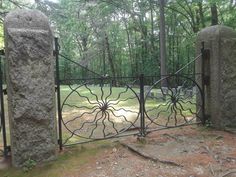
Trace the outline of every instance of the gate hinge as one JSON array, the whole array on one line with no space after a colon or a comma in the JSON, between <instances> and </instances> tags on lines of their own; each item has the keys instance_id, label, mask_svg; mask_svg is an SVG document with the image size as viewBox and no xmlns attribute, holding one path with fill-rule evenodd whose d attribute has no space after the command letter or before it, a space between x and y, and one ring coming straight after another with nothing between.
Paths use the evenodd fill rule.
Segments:
<instances>
[{"instance_id":1,"label":"gate hinge","mask_svg":"<svg viewBox=\"0 0 236 177\"><path fill-rule=\"evenodd\" d=\"M210 77L208 76L204 76L204 85L210 85Z\"/></svg>"},{"instance_id":2,"label":"gate hinge","mask_svg":"<svg viewBox=\"0 0 236 177\"><path fill-rule=\"evenodd\" d=\"M205 120L210 120L211 116L209 114L205 114Z\"/></svg>"},{"instance_id":3,"label":"gate hinge","mask_svg":"<svg viewBox=\"0 0 236 177\"><path fill-rule=\"evenodd\" d=\"M0 50L0 55L4 55L3 56L5 55L5 50L3 49Z\"/></svg>"},{"instance_id":4,"label":"gate hinge","mask_svg":"<svg viewBox=\"0 0 236 177\"><path fill-rule=\"evenodd\" d=\"M7 95L7 89L6 88L2 90L4 95Z\"/></svg>"}]
</instances>

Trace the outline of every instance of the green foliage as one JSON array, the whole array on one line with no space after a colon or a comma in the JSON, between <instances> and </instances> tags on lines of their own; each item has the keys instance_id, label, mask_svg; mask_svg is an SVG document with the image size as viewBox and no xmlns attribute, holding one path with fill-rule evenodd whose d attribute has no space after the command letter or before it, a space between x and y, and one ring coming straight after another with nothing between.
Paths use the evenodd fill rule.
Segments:
<instances>
[{"instance_id":1,"label":"green foliage","mask_svg":"<svg viewBox=\"0 0 236 177\"><path fill-rule=\"evenodd\" d=\"M23 170L24 172L28 172L34 168L37 164L35 160L29 159L24 163L23 168Z\"/></svg>"},{"instance_id":2,"label":"green foliage","mask_svg":"<svg viewBox=\"0 0 236 177\"><path fill-rule=\"evenodd\" d=\"M207 119L205 123L205 126L211 128L212 127L212 123L211 120Z\"/></svg>"},{"instance_id":3,"label":"green foliage","mask_svg":"<svg viewBox=\"0 0 236 177\"><path fill-rule=\"evenodd\" d=\"M13 0L9 1L3 1L1 8L2 21L8 11L17 8L37 8L46 14L50 20L56 36L60 37L61 53L67 56L87 68L103 75L118 76L134 76L143 73L146 75L160 75L159 28L159 5L158 1L148 0L142 0L138 1L134 0L111 0L105 0L91 1L81 0L77 1L73 0L60 0L56 3L44 0L37 1L33 4L22 0ZM166 3L165 10L166 32L167 60L167 70L169 74L174 72L194 58L195 54L195 42L196 34L203 28L210 25L212 16L211 11L212 3L217 6L219 23L229 26L236 29L236 5L235 1L209 0L211 1L195 0L190 1L184 0L171 0ZM63 73L66 77L88 76L88 73L77 66L73 65L66 61L59 62ZM3 47L3 34L2 25L0 25L0 47ZM184 70L183 73L192 73L194 70L194 64Z\"/></svg>"},{"instance_id":4,"label":"green foliage","mask_svg":"<svg viewBox=\"0 0 236 177\"><path fill-rule=\"evenodd\" d=\"M0 48L3 48L4 47L4 43L3 32L3 24L0 24Z\"/></svg>"}]
</instances>

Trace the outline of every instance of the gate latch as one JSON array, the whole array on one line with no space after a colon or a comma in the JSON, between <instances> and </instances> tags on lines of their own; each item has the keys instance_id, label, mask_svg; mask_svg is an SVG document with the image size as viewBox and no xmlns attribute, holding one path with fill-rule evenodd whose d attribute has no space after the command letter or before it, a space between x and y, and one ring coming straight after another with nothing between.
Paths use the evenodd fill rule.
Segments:
<instances>
[{"instance_id":1,"label":"gate latch","mask_svg":"<svg viewBox=\"0 0 236 177\"><path fill-rule=\"evenodd\" d=\"M204 85L208 85L206 86L210 85L210 76L204 76L203 80L204 78Z\"/></svg>"}]
</instances>

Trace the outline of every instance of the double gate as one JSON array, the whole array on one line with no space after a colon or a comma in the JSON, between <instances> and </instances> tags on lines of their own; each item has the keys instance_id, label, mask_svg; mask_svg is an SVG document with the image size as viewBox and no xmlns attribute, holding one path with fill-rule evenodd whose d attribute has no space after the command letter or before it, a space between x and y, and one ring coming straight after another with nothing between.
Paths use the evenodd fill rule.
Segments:
<instances>
[{"instance_id":1,"label":"double gate","mask_svg":"<svg viewBox=\"0 0 236 177\"><path fill-rule=\"evenodd\" d=\"M131 135L144 136L153 131L164 129L201 123L205 123L204 102L204 73L180 74L180 71L197 60L204 58L205 51L203 48L200 55L172 75L160 76L146 76L142 75L134 77L114 77L102 76L84 67L75 61L59 53L58 39L55 39L56 75L56 80L58 124L58 142L60 147L73 145L88 142ZM8 136L7 126L5 118L4 105L4 96L5 90L2 64L4 53L2 50L0 53L0 120L0 150L5 157L11 149L7 144ZM82 78L74 78L66 74L67 70L61 66L63 60L73 66L73 71L76 72L76 68L82 68L82 74L86 76Z\"/></svg>"},{"instance_id":2,"label":"double gate","mask_svg":"<svg viewBox=\"0 0 236 177\"><path fill-rule=\"evenodd\" d=\"M145 136L150 132L163 129L189 125L192 124L204 123L204 95L201 85L195 81L199 79L204 76L200 73L188 75L180 74L181 69L174 74L163 76L146 76L142 75L135 77L109 77L101 76L85 68L78 63L59 53L59 46L56 38L55 47L56 45L57 77L57 100L58 106L59 140L60 148L81 143L132 135ZM62 60L72 63L74 68L83 68L87 77L83 78L72 78L67 76L67 69L61 67ZM188 64L192 63L196 60L203 57L200 55Z\"/></svg>"}]
</instances>

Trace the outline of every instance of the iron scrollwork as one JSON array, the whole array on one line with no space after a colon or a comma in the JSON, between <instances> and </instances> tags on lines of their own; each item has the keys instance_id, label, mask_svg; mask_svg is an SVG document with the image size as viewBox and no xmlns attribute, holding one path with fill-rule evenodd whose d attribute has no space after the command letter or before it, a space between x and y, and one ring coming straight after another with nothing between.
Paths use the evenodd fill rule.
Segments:
<instances>
[{"instance_id":1,"label":"iron scrollwork","mask_svg":"<svg viewBox=\"0 0 236 177\"><path fill-rule=\"evenodd\" d=\"M63 143L64 145L69 144L75 140L72 139L78 139L74 141L80 141L81 139L86 141L104 139L115 137L124 133L128 130L134 130L138 125L138 121L140 114L139 107L131 107L134 105L139 105L139 97L132 87L129 85L116 86L114 80L106 79L97 79L100 81L92 81L94 82L85 81L80 84L68 84L69 94L65 97L61 107L61 109L63 116L62 122L66 131L68 136L63 139L65 139ZM131 105L126 105L128 104L133 104Z\"/></svg>"},{"instance_id":2,"label":"iron scrollwork","mask_svg":"<svg viewBox=\"0 0 236 177\"><path fill-rule=\"evenodd\" d=\"M146 127L148 129L152 129L165 128L176 127L186 125L193 123L201 122L201 115L203 104L203 97L201 89L197 83L191 78L185 76L177 75L170 75L159 80L147 91L145 101Z\"/></svg>"}]
</instances>

